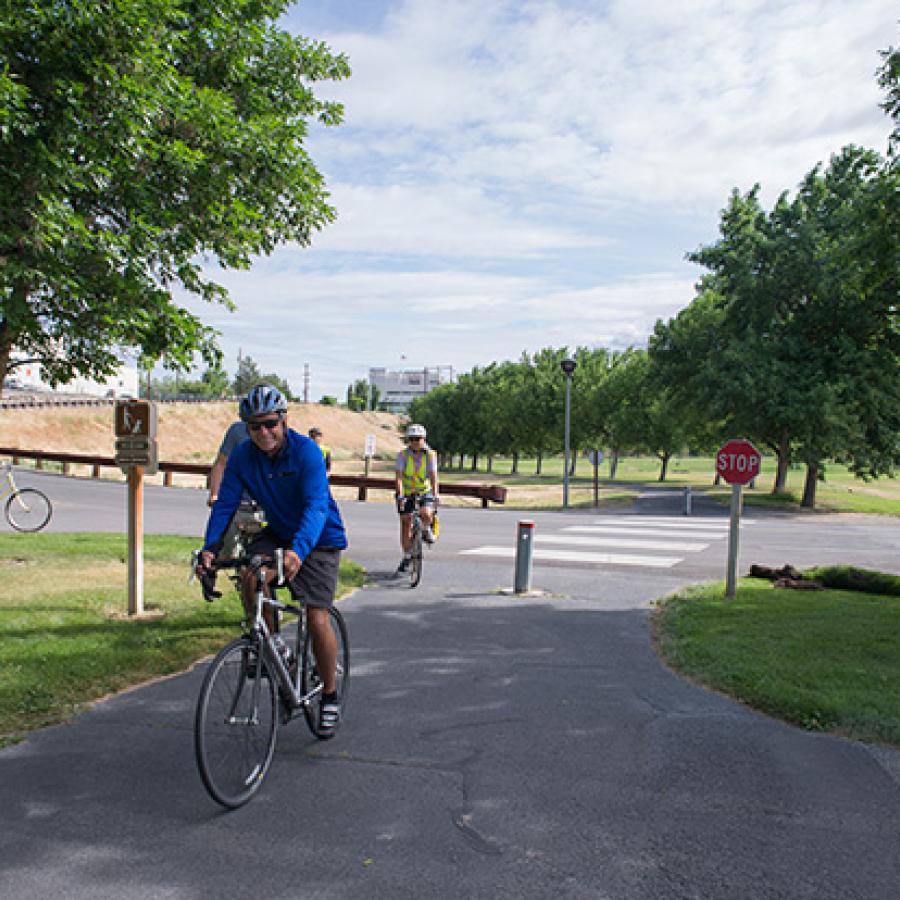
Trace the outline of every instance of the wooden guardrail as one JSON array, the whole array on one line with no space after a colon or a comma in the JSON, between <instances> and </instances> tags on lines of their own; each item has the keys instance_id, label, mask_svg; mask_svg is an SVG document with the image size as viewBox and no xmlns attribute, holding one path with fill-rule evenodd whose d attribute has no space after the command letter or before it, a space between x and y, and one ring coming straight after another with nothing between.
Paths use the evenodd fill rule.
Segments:
<instances>
[{"instance_id":1,"label":"wooden guardrail","mask_svg":"<svg viewBox=\"0 0 900 900\"><path fill-rule=\"evenodd\" d=\"M100 468L119 468L114 458L85 454L79 454L51 451L35 451L0 446L0 456L9 457L16 463L21 459L34 459L39 470L46 461L62 463L63 474L69 474L71 465L76 464L93 466L92 477L99 477ZM441 495L474 497L481 500L482 508L487 508L489 502L506 503L507 488L499 485L470 484L443 482L440 487ZM358 487L358 499L364 502L368 490L395 490L395 478L381 476L349 475L332 474L329 478L331 485ZM198 475L208 477L212 465L159 461L158 468L163 474L165 486L171 486L174 473Z\"/></svg>"}]
</instances>

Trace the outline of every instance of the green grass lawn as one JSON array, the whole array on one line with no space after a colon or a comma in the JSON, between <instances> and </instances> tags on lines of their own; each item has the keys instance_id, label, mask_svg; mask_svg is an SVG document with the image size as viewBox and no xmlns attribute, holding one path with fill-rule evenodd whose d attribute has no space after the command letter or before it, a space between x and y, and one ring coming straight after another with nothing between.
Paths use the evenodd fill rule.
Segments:
<instances>
[{"instance_id":1,"label":"green grass lawn","mask_svg":"<svg viewBox=\"0 0 900 900\"><path fill-rule=\"evenodd\" d=\"M197 583L187 585L190 551L198 545L194 538L151 536L145 537L144 617L127 618L126 538L121 535L79 534L0 535L0 746L18 739L30 729L63 721L97 698L156 677L182 671L237 635L242 613L238 596L224 577L219 578L224 597L210 605L203 600ZM355 563L342 561L339 595L362 583L363 571Z\"/></svg>"},{"instance_id":2,"label":"green grass lawn","mask_svg":"<svg viewBox=\"0 0 900 900\"><path fill-rule=\"evenodd\" d=\"M700 683L726 693L766 713L811 730L826 731L853 738L900 746L900 600L895 596L840 590L806 591L775 589L768 583L747 579L739 581L736 597L726 600L721 583L690 588L659 603L653 615L654 635L662 657L675 670Z\"/></svg>"},{"instance_id":3,"label":"green grass lawn","mask_svg":"<svg viewBox=\"0 0 900 900\"><path fill-rule=\"evenodd\" d=\"M609 479L609 461L600 464L598 471L601 505L624 502L635 495L625 486L637 485L642 488L691 486L695 489L706 491L724 503L730 502L730 487L725 484L714 486L714 462L712 457L675 457L670 461L666 481L659 483L660 463L655 457L621 457L615 481ZM477 470L472 471L468 457L464 467L441 472L441 480L462 482L475 481L502 484L510 488L507 506L544 506L551 508L560 507L563 466L561 456L543 459L541 475L537 475L535 459L520 459L518 474L511 475L512 459L495 456L490 473L486 468L486 460L482 459ZM900 478L887 478L866 482L857 478L843 465L828 463L825 481L818 484L816 509L820 512L852 512L900 516ZM743 491L745 504L799 512L806 467L796 466L789 470L786 491L776 496L771 494L775 473L775 459L764 456L756 488L747 488ZM587 459L578 459L575 477L570 477L570 501L572 506L590 506L593 502L593 467Z\"/></svg>"}]
</instances>

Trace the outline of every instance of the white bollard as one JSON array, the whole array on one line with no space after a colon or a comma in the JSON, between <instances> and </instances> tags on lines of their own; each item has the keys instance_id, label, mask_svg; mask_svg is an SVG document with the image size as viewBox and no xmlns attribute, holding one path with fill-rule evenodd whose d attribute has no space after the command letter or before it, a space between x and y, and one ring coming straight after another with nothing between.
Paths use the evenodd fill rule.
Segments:
<instances>
[{"instance_id":1,"label":"white bollard","mask_svg":"<svg viewBox=\"0 0 900 900\"><path fill-rule=\"evenodd\" d=\"M518 521L517 532L514 593L527 593L530 589L532 566L534 521Z\"/></svg>"}]
</instances>

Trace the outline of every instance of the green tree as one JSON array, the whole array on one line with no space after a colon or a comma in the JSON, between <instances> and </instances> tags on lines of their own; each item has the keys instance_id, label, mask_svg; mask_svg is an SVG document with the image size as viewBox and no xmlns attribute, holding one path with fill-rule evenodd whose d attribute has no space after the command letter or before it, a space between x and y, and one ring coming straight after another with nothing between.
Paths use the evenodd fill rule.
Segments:
<instances>
[{"instance_id":1,"label":"green tree","mask_svg":"<svg viewBox=\"0 0 900 900\"><path fill-rule=\"evenodd\" d=\"M783 464L789 451L808 466L802 505L814 507L816 485L829 458L844 461L862 478L890 474L900 460L900 331L897 326L897 298L900 287L897 238L900 220L896 198L900 185L897 169L873 151L849 146L833 157L826 169L817 166L802 182L793 201L783 194L768 215L759 206L755 190L744 196L735 193L722 218L720 240L689 257L713 271L691 313L658 327L650 346L674 391L692 399L739 435L761 438L777 449Z\"/></svg>"},{"instance_id":2,"label":"green tree","mask_svg":"<svg viewBox=\"0 0 900 900\"><path fill-rule=\"evenodd\" d=\"M361 411L369 408L370 388L369 380L364 379L358 379L347 387L347 406L349 410ZM372 408L377 408L378 393L376 388L372 384L371 389L374 395Z\"/></svg>"},{"instance_id":3,"label":"green tree","mask_svg":"<svg viewBox=\"0 0 900 900\"><path fill-rule=\"evenodd\" d=\"M256 362L249 355L243 356L239 358L238 368L232 386L232 390L235 396L243 396L254 386L261 383L265 380Z\"/></svg>"},{"instance_id":4,"label":"green tree","mask_svg":"<svg viewBox=\"0 0 900 900\"><path fill-rule=\"evenodd\" d=\"M891 47L882 53L884 62L878 73L878 83L886 92L886 97L882 104L882 108L894 120L894 128L890 141L891 150L895 153L900 150L900 49Z\"/></svg>"},{"instance_id":5,"label":"green tree","mask_svg":"<svg viewBox=\"0 0 900 900\"><path fill-rule=\"evenodd\" d=\"M303 146L310 120L336 125L343 115L340 105L315 98L313 84L348 76L348 62L323 44L289 34L277 25L288 0L122 0L113 5L95 0L40 3L12 0L5 5L0 31L0 378L10 370L12 348L41 363L43 376L56 384L78 375L103 376L116 370L118 346L138 347L144 364L161 359L170 367L187 368L196 350L212 365L218 356L214 332L174 299L177 290L229 305L227 291L204 275L200 260L209 259L226 268L248 268L256 255L267 254L286 241L308 244L313 233L334 219L323 180Z\"/></svg>"}]
</instances>

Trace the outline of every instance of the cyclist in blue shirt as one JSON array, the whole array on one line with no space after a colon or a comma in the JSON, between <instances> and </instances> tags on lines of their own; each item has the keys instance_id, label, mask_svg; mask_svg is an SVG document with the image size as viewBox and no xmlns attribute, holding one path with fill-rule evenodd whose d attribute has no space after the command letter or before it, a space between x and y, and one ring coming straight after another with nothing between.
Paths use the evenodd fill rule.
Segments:
<instances>
[{"instance_id":1,"label":"cyclist in blue shirt","mask_svg":"<svg viewBox=\"0 0 900 900\"><path fill-rule=\"evenodd\" d=\"M284 548L284 575L293 596L307 605L309 626L324 688L319 716L321 734L332 736L340 719L340 700L336 692L336 643L327 609L334 603L341 550L347 547L346 533L337 505L331 495L322 454L315 441L290 429L287 424L287 403L281 392L269 384L255 386L240 402L240 419L247 423L249 440L237 445L228 456L217 498L211 510L198 569L202 575L210 566L221 546L228 524L246 493L264 509L266 526L247 548L250 554L274 555L276 547ZM241 587L244 605L250 615L255 610L252 577L247 574ZM267 625L274 632L274 618L270 609L265 610ZM290 651L277 636L280 651L288 658Z\"/></svg>"}]
</instances>

